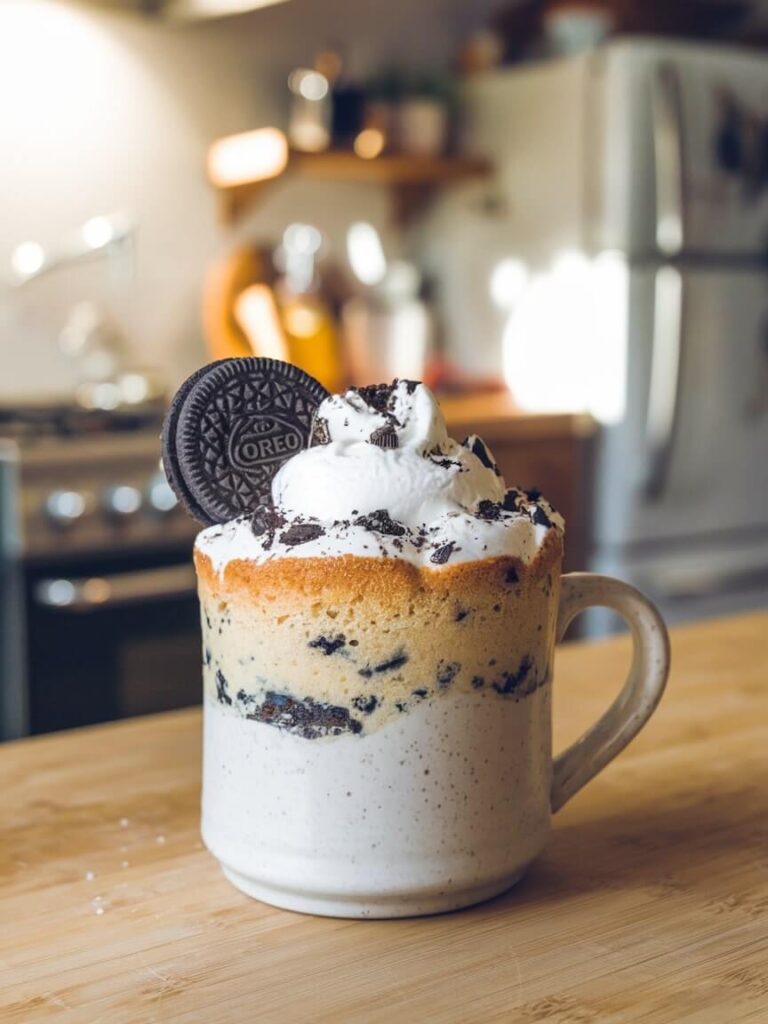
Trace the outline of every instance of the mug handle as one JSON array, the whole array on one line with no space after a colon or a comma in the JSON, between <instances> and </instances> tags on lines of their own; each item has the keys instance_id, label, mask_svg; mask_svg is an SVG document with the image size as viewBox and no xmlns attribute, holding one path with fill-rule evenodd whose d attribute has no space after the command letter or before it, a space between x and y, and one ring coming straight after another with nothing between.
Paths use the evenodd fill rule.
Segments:
<instances>
[{"instance_id":1,"label":"mug handle","mask_svg":"<svg viewBox=\"0 0 768 1024\"><path fill-rule=\"evenodd\" d=\"M589 573L571 573L561 577L561 592L556 632L557 641L561 640L569 624L581 612L591 606L607 607L617 612L630 626L633 639L633 656L629 674L622 690L611 706L593 726L554 760L550 807L554 813L622 751L647 722L662 696L669 672L670 652L668 633L658 610L645 596L633 587L612 577Z\"/></svg>"}]
</instances>

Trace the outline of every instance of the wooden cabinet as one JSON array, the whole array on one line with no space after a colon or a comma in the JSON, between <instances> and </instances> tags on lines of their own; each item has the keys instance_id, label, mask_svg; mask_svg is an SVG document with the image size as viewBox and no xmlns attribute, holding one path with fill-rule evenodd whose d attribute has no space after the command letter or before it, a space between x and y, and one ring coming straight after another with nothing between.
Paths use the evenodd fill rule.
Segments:
<instances>
[{"instance_id":1,"label":"wooden cabinet","mask_svg":"<svg viewBox=\"0 0 768 1024\"><path fill-rule=\"evenodd\" d=\"M596 425L590 416L579 414L527 414L514 407L507 396L491 395L441 399L450 434L459 441L472 432L478 434L489 444L508 485L528 489L537 487L564 517L566 522L565 569L569 571L586 569L591 533L591 489L592 451Z\"/></svg>"}]
</instances>

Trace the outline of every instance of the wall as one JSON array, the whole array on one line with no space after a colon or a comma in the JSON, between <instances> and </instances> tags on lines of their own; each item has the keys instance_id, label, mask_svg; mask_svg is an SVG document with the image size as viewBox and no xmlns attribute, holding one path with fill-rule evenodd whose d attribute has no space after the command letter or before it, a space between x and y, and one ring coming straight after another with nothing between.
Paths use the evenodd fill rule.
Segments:
<instances>
[{"instance_id":1,"label":"wall","mask_svg":"<svg viewBox=\"0 0 768 1024\"><path fill-rule=\"evenodd\" d=\"M201 171L207 144L219 134L282 121L286 70L310 60L316 47L329 41L346 47L355 70L364 71L392 61L423 65L448 59L466 26L468 14L459 0L423 0L414 11L409 3L378 5L345 0L298 0L248 15L194 26L168 26L136 16L52 0L2 0L0 10L0 399L23 392L57 392L70 386L74 372L55 344L69 307L81 298L96 298L110 310L128 336L135 361L165 367L173 383L204 358L198 309L200 286L206 263L234 240L217 222L215 201ZM14 247L29 238L54 247L92 215L117 211L130 215L138 229L133 275L112 274L104 262L57 273L12 292L5 272ZM276 238L291 219L310 219L328 234L332 248L339 252L344 225L363 216L387 230L387 198L376 189L282 184L276 185L267 203L239 229L243 237ZM473 7L472 20L482 21L482 10Z\"/></svg>"}]
</instances>

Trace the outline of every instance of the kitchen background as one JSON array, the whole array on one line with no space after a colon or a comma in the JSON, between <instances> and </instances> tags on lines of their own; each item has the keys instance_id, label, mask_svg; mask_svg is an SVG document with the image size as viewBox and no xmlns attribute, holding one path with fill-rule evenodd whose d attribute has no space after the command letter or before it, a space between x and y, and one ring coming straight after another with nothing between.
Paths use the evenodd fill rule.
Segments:
<instances>
[{"instance_id":1,"label":"kitchen background","mask_svg":"<svg viewBox=\"0 0 768 1024\"><path fill-rule=\"evenodd\" d=\"M429 0L366 5L347 0L287 0L267 6L244 0L73 3L65 0L0 0L0 736L9 737L176 706L196 700L199 678L196 612L189 552L194 527L176 507L158 466L157 435L166 399L185 376L210 358L252 352L294 359L332 388L399 375L425 377L442 394L453 436L478 430L490 442L509 482L544 489L568 520L568 567L601 569L638 583L673 621L768 604L768 197L768 3L605 0ZM616 625L597 614L580 628L595 635Z\"/></svg>"}]
</instances>

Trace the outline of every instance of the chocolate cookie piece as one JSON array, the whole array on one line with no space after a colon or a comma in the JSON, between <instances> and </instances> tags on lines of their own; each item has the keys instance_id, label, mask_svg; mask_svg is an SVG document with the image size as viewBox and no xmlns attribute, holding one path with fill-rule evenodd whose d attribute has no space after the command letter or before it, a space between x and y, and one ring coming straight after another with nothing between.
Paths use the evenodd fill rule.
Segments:
<instances>
[{"instance_id":1,"label":"chocolate cookie piece","mask_svg":"<svg viewBox=\"0 0 768 1024\"><path fill-rule=\"evenodd\" d=\"M381 448L390 449L394 449L398 447L399 443L397 434L393 426L386 425L373 431L370 436L369 443Z\"/></svg>"},{"instance_id":2,"label":"chocolate cookie piece","mask_svg":"<svg viewBox=\"0 0 768 1024\"><path fill-rule=\"evenodd\" d=\"M367 715L371 714L375 710L379 703L379 698L374 695L359 695L352 698L351 704L359 711Z\"/></svg>"},{"instance_id":3,"label":"chocolate cookie piece","mask_svg":"<svg viewBox=\"0 0 768 1024\"><path fill-rule=\"evenodd\" d=\"M437 547L430 557L430 561L435 564L441 565L447 563L453 553L455 548L455 544L452 540L447 543Z\"/></svg>"},{"instance_id":4,"label":"chocolate cookie piece","mask_svg":"<svg viewBox=\"0 0 768 1024\"><path fill-rule=\"evenodd\" d=\"M458 662L448 662L441 660L438 665L436 675L436 679L439 689L445 689L451 685L460 670L461 666Z\"/></svg>"},{"instance_id":5,"label":"chocolate cookie piece","mask_svg":"<svg viewBox=\"0 0 768 1024\"><path fill-rule=\"evenodd\" d=\"M330 656L346 646L346 637L342 632L332 636L321 635L309 641L308 646L311 648L320 650L325 656Z\"/></svg>"},{"instance_id":6,"label":"chocolate cookie piece","mask_svg":"<svg viewBox=\"0 0 768 1024\"><path fill-rule=\"evenodd\" d=\"M199 370L181 386L169 410L163 430L163 460L170 485L192 516L206 525L225 522L269 500L272 478L283 463L307 445L316 408L329 395L318 382L293 365L276 360L251 357L221 360Z\"/></svg>"},{"instance_id":7,"label":"chocolate cookie piece","mask_svg":"<svg viewBox=\"0 0 768 1024\"><path fill-rule=\"evenodd\" d=\"M269 550L274 542L276 532L287 524L285 517L276 509L269 505L257 506L250 520L252 533L256 536L263 538L262 543L265 550Z\"/></svg>"},{"instance_id":8,"label":"chocolate cookie piece","mask_svg":"<svg viewBox=\"0 0 768 1024\"><path fill-rule=\"evenodd\" d=\"M328 736L338 736L345 732L356 734L361 733L362 725L360 721L352 717L346 708L319 702L309 697L298 699L286 693L267 691L261 704L250 704L246 718L276 727L308 739L316 739Z\"/></svg>"},{"instance_id":9,"label":"chocolate cookie piece","mask_svg":"<svg viewBox=\"0 0 768 1024\"><path fill-rule=\"evenodd\" d=\"M398 537L405 535L406 531L406 527L397 521L392 519L386 509L380 509L365 515L361 515L353 521L355 526L360 526L368 530L376 532L387 536Z\"/></svg>"},{"instance_id":10,"label":"chocolate cookie piece","mask_svg":"<svg viewBox=\"0 0 768 1024\"><path fill-rule=\"evenodd\" d=\"M318 523L293 523L286 531L281 534L279 539L282 544L289 546L297 546L314 540L325 534L325 529Z\"/></svg>"},{"instance_id":11,"label":"chocolate cookie piece","mask_svg":"<svg viewBox=\"0 0 768 1024\"><path fill-rule=\"evenodd\" d=\"M326 418L315 415L312 423L310 439L310 447L329 444L331 439L328 422Z\"/></svg>"},{"instance_id":12,"label":"chocolate cookie piece","mask_svg":"<svg viewBox=\"0 0 768 1024\"><path fill-rule=\"evenodd\" d=\"M462 442L462 446L470 450L481 462L485 467L491 469L497 476L501 475L497 465L484 441L477 435L472 434L465 438Z\"/></svg>"},{"instance_id":13,"label":"chocolate cookie piece","mask_svg":"<svg viewBox=\"0 0 768 1024\"><path fill-rule=\"evenodd\" d=\"M381 674L396 670L408 662L408 656L401 647L391 658L383 662L373 666L367 665L358 670L358 674L365 678L370 678L375 674Z\"/></svg>"},{"instance_id":14,"label":"chocolate cookie piece","mask_svg":"<svg viewBox=\"0 0 768 1024\"><path fill-rule=\"evenodd\" d=\"M492 687L501 695L507 695L526 696L537 688L538 683L535 677L528 678L534 666L533 658L526 654L521 660L516 671L502 671L500 681L493 681Z\"/></svg>"}]
</instances>

